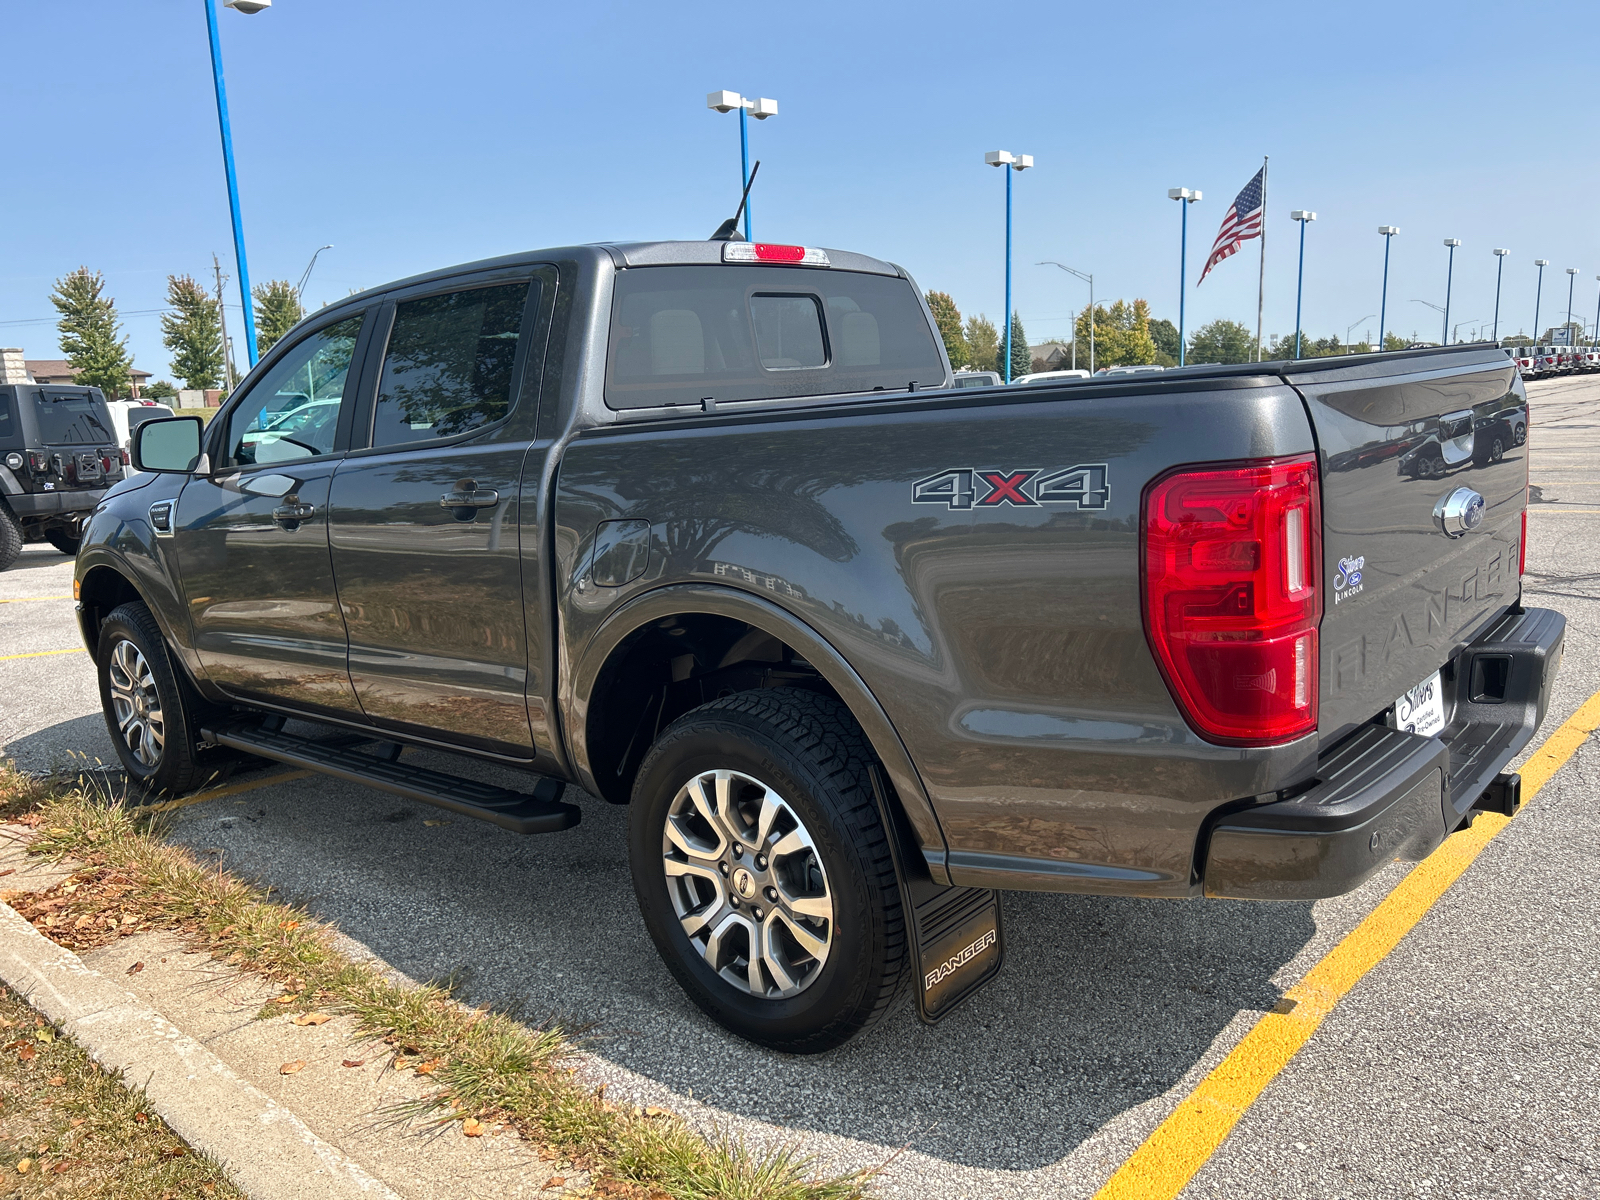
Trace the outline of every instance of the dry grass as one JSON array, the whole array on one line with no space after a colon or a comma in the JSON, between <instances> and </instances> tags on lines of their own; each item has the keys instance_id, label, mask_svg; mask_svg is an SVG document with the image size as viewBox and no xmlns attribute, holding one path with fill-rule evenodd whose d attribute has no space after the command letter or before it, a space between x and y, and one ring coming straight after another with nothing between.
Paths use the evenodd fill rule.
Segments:
<instances>
[{"instance_id":1,"label":"dry grass","mask_svg":"<svg viewBox=\"0 0 1600 1200\"><path fill-rule=\"evenodd\" d=\"M865 1196L868 1174L819 1178L808 1160L791 1151L759 1153L729 1139L709 1141L671 1113L612 1102L575 1082L572 1043L558 1026L530 1027L502 1013L464 1007L442 986L397 986L369 964L352 962L335 948L328 930L299 909L272 902L262 892L217 869L205 869L182 849L164 842L150 817L76 787L50 788L8 769L0 769L0 813L36 829L30 852L75 862L80 868L60 884L36 895L1 894L50 938L72 949L88 949L138 931L167 929L231 964L282 984L297 1008L353 1015L361 1037L382 1039L400 1067L442 1059L430 1076L440 1089L400 1115L440 1123L471 1120L507 1122L546 1153L590 1174L593 1195L635 1200L852 1200Z\"/></svg>"},{"instance_id":2,"label":"dry grass","mask_svg":"<svg viewBox=\"0 0 1600 1200\"><path fill-rule=\"evenodd\" d=\"M9 989L0 986L0 1172L0 1197L104 1197L119 1200L174 1200L179 1197L243 1198L215 1162L190 1150L148 1106L145 1097L93 1063L82 1049L57 1031Z\"/></svg>"}]
</instances>

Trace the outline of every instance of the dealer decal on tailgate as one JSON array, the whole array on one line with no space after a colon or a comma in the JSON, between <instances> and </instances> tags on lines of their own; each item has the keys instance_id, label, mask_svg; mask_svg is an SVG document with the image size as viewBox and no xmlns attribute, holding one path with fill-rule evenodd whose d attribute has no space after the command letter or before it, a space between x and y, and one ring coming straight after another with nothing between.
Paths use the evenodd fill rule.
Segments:
<instances>
[{"instance_id":1,"label":"dealer decal on tailgate","mask_svg":"<svg viewBox=\"0 0 1600 1200\"><path fill-rule=\"evenodd\" d=\"M952 468L921 479L912 484L913 503L945 505L948 509L969 510L1008 506L1031 507L1052 504L1068 504L1082 510L1104 511L1109 505L1108 465L1100 463L1078 465L1058 470L1028 469Z\"/></svg>"}]
</instances>

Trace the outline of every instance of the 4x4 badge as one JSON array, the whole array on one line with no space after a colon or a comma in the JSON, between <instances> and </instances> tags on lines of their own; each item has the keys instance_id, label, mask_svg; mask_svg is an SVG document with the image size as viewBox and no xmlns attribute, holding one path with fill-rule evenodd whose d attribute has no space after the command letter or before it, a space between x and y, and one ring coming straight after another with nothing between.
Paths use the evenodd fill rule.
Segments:
<instances>
[{"instance_id":1,"label":"4x4 badge","mask_svg":"<svg viewBox=\"0 0 1600 1200\"><path fill-rule=\"evenodd\" d=\"M941 504L950 509L963 510L994 508L1005 506L1028 507L1052 504L1068 504L1081 510L1102 511L1109 505L1108 465L1103 463L1081 464L1048 472L1040 469L951 468L912 483L912 502L923 504Z\"/></svg>"}]
</instances>

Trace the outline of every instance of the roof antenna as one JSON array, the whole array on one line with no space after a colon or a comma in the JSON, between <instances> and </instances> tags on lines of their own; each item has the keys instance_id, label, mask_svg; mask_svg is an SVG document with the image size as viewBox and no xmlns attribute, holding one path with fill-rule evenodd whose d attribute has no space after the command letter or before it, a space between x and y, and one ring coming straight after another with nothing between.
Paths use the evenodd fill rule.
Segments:
<instances>
[{"instance_id":1,"label":"roof antenna","mask_svg":"<svg viewBox=\"0 0 1600 1200\"><path fill-rule=\"evenodd\" d=\"M746 240L737 228L744 211L750 190L753 185L761 163L757 160L746 183L739 207L734 216L723 223L713 234L709 240L729 242L742 242Z\"/></svg>"}]
</instances>

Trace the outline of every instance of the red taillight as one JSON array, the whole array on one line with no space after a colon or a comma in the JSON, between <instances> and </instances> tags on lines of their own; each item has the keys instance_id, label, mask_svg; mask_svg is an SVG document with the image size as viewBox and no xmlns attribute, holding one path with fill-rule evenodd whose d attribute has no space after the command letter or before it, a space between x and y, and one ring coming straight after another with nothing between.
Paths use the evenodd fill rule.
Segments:
<instances>
[{"instance_id":1,"label":"red taillight","mask_svg":"<svg viewBox=\"0 0 1600 1200\"><path fill-rule=\"evenodd\" d=\"M123 448L119 452L121 464L125 467L131 465L131 458L129 450Z\"/></svg>"},{"instance_id":2,"label":"red taillight","mask_svg":"<svg viewBox=\"0 0 1600 1200\"><path fill-rule=\"evenodd\" d=\"M1322 614L1320 493L1315 455L1177 471L1147 488L1144 507L1144 619L1148 640L1175 700L1195 729L1208 740L1234 745L1265 745L1286 742L1314 730L1317 722L1318 668L1317 628Z\"/></svg>"},{"instance_id":3,"label":"red taillight","mask_svg":"<svg viewBox=\"0 0 1600 1200\"><path fill-rule=\"evenodd\" d=\"M1519 578L1525 575L1526 563L1527 533L1527 510L1525 501L1525 506L1521 515L1521 536L1519 544Z\"/></svg>"}]
</instances>

